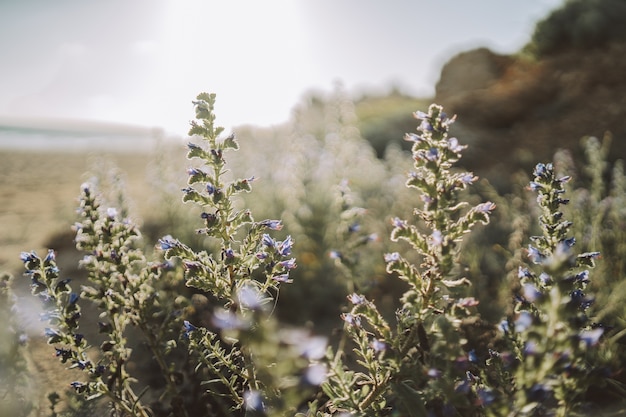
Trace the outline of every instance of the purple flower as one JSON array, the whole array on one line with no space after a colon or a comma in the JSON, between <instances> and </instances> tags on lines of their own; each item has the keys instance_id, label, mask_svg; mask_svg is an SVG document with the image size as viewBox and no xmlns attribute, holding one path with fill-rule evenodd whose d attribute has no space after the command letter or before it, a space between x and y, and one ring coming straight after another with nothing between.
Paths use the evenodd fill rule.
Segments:
<instances>
[{"instance_id":1,"label":"purple flower","mask_svg":"<svg viewBox=\"0 0 626 417\"><path fill-rule=\"evenodd\" d=\"M189 338L190 333L198 329L197 328L197 327L191 324L189 321L185 320L183 322L183 326L184 334L185 338Z\"/></svg>"},{"instance_id":2,"label":"purple flower","mask_svg":"<svg viewBox=\"0 0 626 417\"><path fill-rule=\"evenodd\" d=\"M535 168L533 174L535 177L539 177L544 176L547 172L548 170L552 170L552 166L553 167L551 163L546 164L540 163L538 163Z\"/></svg>"},{"instance_id":3,"label":"purple flower","mask_svg":"<svg viewBox=\"0 0 626 417\"><path fill-rule=\"evenodd\" d=\"M461 307L465 307L466 308L476 306L477 306L480 302L473 297L465 297L467 298L462 298L457 301L457 305Z\"/></svg>"},{"instance_id":4,"label":"purple flower","mask_svg":"<svg viewBox=\"0 0 626 417\"><path fill-rule=\"evenodd\" d=\"M276 243L269 234L264 234L262 235L262 239L261 241L263 245L270 247L274 247L276 244Z\"/></svg>"},{"instance_id":5,"label":"purple flower","mask_svg":"<svg viewBox=\"0 0 626 417\"><path fill-rule=\"evenodd\" d=\"M309 366L305 372L304 378L307 383L314 386L318 386L322 384L327 378L327 368L325 364L317 363Z\"/></svg>"},{"instance_id":6,"label":"purple flower","mask_svg":"<svg viewBox=\"0 0 626 417\"><path fill-rule=\"evenodd\" d=\"M427 374L430 378L437 379L441 377L442 373L443 372L435 368L430 368L427 372Z\"/></svg>"},{"instance_id":7,"label":"purple flower","mask_svg":"<svg viewBox=\"0 0 626 417\"><path fill-rule=\"evenodd\" d=\"M392 218L392 225L397 228L403 229L407 227L407 222L397 217L396 216L393 220Z\"/></svg>"},{"instance_id":8,"label":"purple flower","mask_svg":"<svg viewBox=\"0 0 626 417\"><path fill-rule=\"evenodd\" d=\"M241 287L237 292L239 303L243 306L250 309L254 310L259 309L262 305L262 295L259 289L249 284L248 284Z\"/></svg>"},{"instance_id":9,"label":"purple flower","mask_svg":"<svg viewBox=\"0 0 626 417\"><path fill-rule=\"evenodd\" d=\"M439 155L439 150L436 148L433 147L429 149L425 156L425 158L429 161L435 161L438 159Z\"/></svg>"},{"instance_id":10,"label":"purple flower","mask_svg":"<svg viewBox=\"0 0 626 417\"><path fill-rule=\"evenodd\" d=\"M468 185L474 182L477 178L473 173L467 172L463 174L459 179L462 184L464 184Z\"/></svg>"},{"instance_id":11,"label":"purple flower","mask_svg":"<svg viewBox=\"0 0 626 417\"><path fill-rule=\"evenodd\" d=\"M247 327L245 322L239 317L234 313L230 311L222 309L217 309L214 313L212 320L212 324L216 327L223 330L243 329L243 328Z\"/></svg>"},{"instance_id":12,"label":"purple flower","mask_svg":"<svg viewBox=\"0 0 626 417\"><path fill-rule=\"evenodd\" d=\"M246 410L258 411L262 411L264 409L264 405L262 399L261 392L254 390L251 390L244 392L243 397Z\"/></svg>"},{"instance_id":13,"label":"purple flower","mask_svg":"<svg viewBox=\"0 0 626 417\"><path fill-rule=\"evenodd\" d=\"M283 226L282 225L280 220L264 220L259 223L259 224L268 228L272 230L281 230Z\"/></svg>"},{"instance_id":14,"label":"purple flower","mask_svg":"<svg viewBox=\"0 0 626 417\"><path fill-rule=\"evenodd\" d=\"M117 215L118 214L117 209L113 207L109 207L106 211L107 217L110 219L114 219Z\"/></svg>"},{"instance_id":15,"label":"purple flower","mask_svg":"<svg viewBox=\"0 0 626 417\"><path fill-rule=\"evenodd\" d=\"M362 326L361 325L361 320L359 316L356 316L350 313L346 313L341 315L342 320L343 320L350 325L358 327Z\"/></svg>"},{"instance_id":16,"label":"purple flower","mask_svg":"<svg viewBox=\"0 0 626 417\"><path fill-rule=\"evenodd\" d=\"M354 305L359 305L364 303L365 302L365 298L363 295L355 294L357 293L353 293L347 296L347 297L350 302Z\"/></svg>"},{"instance_id":17,"label":"purple flower","mask_svg":"<svg viewBox=\"0 0 626 417\"><path fill-rule=\"evenodd\" d=\"M288 270L296 268L296 260L295 258L291 258L291 259L279 262L279 265Z\"/></svg>"},{"instance_id":18,"label":"purple flower","mask_svg":"<svg viewBox=\"0 0 626 417\"><path fill-rule=\"evenodd\" d=\"M546 258L544 254L539 251L540 250L536 248L529 244L528 249L528 256L532 262L536 264L540 264L544 262Z\"/></svg>"},{"instance_id":19,"label":"purple flower","mask_svg":"<svg viewBox=\"0 0 626 417\"><path fill-rule=\"evenodd\" d=\"M336 250L332 250L329 252L329 256L332 260L333 259L341 261L343 257L341 253L342 252L340 252Z\"/></svg>"},{"instance_id":20,"label":"purple flower","mask_svg":"<svg viewBox=\"0 0 626 417\"><path fill-rule=\"evenodd\" d=\"M604 329L600 327L590 330L585 330L579 333L579 337L582 342L586 345L584 346L589 347L597 345L604 331Z\"/></svg>"},{"instance_id":21,"label":"purple flower","mask_svg":"<svg viewBox=\"0 0 626 417\"><path fill-rule=\"evenodd\" d=\"M158 242L162 250L167 250L178 247L180 243L169 235L162 237Z\"/></svg>"},{"instance_id":22,"label":"purple flower","mask_svg":"<svg viewBox=\"0 0 626 417\"><path fill-rule=\"evenodd\" d=\"M412 133L407 133L406 135L405 133L404 140L406 141L418 143L424 139L420 136L416 134Z\"/></svg>"},{"instance_id":23,"label":"purple flower","mask_svg":"<svg viewBox=\"0 0 626 417\"><path fill-rule=\"evenodd\" d=\"M278 243L277 246L278 253L283 256L289 256L291 253L291 251L293 243L291 236L287 236L287 238L283 241Z\"/></svg>"},{"instance_id":24,"label":"purple flower","mask_svg":"<svg viewBox=\"0 0 626 417\"><path fill-rule=\"evenodd\" d=\"M467 147L466 145L460 145L457 138L453 137L448 139L448 147L452 152L459 153Z\"/></svg>"},{"instance_id":25,"label":"purple flower","mask_svg":"<svg viewBox=\"0 0 626 417\"><path fill-rule=\"evenodd\" d=\"M271 278L275 281L285 283L289 283L294 282L290 279L288 274L282 274L280 275L274 276Z\"/></svg>"},{"instance_id":26,"label":"purple flower","mask_svg":"<svg viewBox=\"0 0 626 417\"><path fill-rule=\"evenodd\" d=\"M214 194L218 191L216 187L211 183L207 183L206 188L209 195L213 195Z\"/></svg>"},{"instance_id":27,"label":"purple flower","mask_svg":"<svg viewBox=\"0 0 626 417\"><path fill-rule=\"evenodd\" d=\"M382 352L386 350L387 348L387 344L383 341L376 339L375 339L370 342L370 347L376 352Z\"/></svg>"},{"instance_id":28,"label":"purple flower","mask_svg":"<svg viewBox=\"0 0 626 417\"><path fill-rule=\"evenodd\" d=\"M534 285L530 283L527 283L522 286L522 292L523 296L527 301L532 303L533 302L539 299L542 295L542 294Z\"/></svg>"},{"instance_id":29,"label":"purple flower","mask_svg":"<svg viewBox=\"0 0 626 417\"><path fill-rule=\"evenodd\" d=\"M519 333L524 331L526 330L532 325L533 319L532 315L529 312L525 311L521 311L515 321L515 332Z\"/></svg>"},{"instance_id":30,"label":"purple flower","mask_svg":"<svg viewBox=\"0 0 626 417\"><path fill-rule=\"evenodd\" d=\"M441 246L443 243L443 237L442 233L438 230L434 230L430 236L429 239L429 244L432 246Z\"/></svg>"},{"instance_id":31,"label":"purple flower","mask_svg":"<svg viewBox=\"0 0 626 417\"><path fill-rule=\"evenodd\" d=\"M44 263L49 263L55 261L56 256L55 255L55 251L51 249L49 249L47 254L45 258L44 259Z\"/></svg>"},{"instance_id":32,"label":"purple flower","mask_svg":"<svg viewBox=\"0 0 626 417\"><path fill-rule=\"evenodd\" d=\"M496 207L495 203L491 202L488 201L477 205L475 208L476 211L487 214L494 210Z\"/></svg>"},{"instance_id":33,"label":"purple flower","mask_svg":"<svg viewBox=\"0 0 626 417\"><path fill-rule=\"evenodd\" d=\"M398 252L394 252L392 253L388 253L384 255L384 261L388 263L393 262L399 261L400 259L400 255Z\"/></svg>"}]
</instances>

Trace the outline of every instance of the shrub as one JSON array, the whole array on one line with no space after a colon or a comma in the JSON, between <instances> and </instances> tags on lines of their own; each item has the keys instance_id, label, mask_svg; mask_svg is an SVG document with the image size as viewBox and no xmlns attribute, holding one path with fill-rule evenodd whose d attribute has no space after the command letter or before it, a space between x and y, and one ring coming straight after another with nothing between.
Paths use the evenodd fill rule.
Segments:
<instances>
[{"instance_id":1,"label":"shrub","mask_svg":"<svg viewBox=\"0 0 626 417\"><path fill-rule=\"evenodd\" d=\"M154 250L141 248L139 228L115 207L107 207L93 184L82 184L78 221L74 226L77 248L85 253L81 262L89 281L78 290L59 270L53 249L42 258L32 251L21 255L33 293L43 301L48 328L44 331L59 360L83 376L69 385L86 400L105 399L112 415L129 416L253 415L284 416L300 415L519 416L565 415L585 403L588 388L610 378L615 343L623 332L600 325L592 319L591 269L600 254L593 251L574 252L573 224L562 213L568 176L558 176L553 164L537 164L529 188L538 194L539 231L525 251L532 266L516 250L517 280L511 295L515 300L499 329L484 322L476 310L481 301L468 293L471 282L459 260L467 235L479 224L487 224L496 205L490 201L469 203L466 189L478 179L474 174L454 168L466 147L447 133L453 120L437 104L415 114L420 121L418 133L405 135L412 146L413 169L405 183L420 199L403 198L393 209L413 201L406 220L396 216L380 230L390 230L391 241L410 245L381 255L389 275L404 283L394 313L388 314L362 275L371 274L373 233L360 227L365 211L356 203L376 202L379 217L385 217L380 201L367 195L390 184L379 178L358 178L359 167L342 166L347 157L329 160L329 155L360 156L363 161L377 160L351 128L339 99L339 118L327 120L320 138L309 137L304 167L273 175L299 192L267 207L283 206L295 234L285 234L281 220L255 220L245 198L257 177L230 172L225 159L239 149L239 142L214 124L215 95L201 93L194 102L196 118L191 127L187 158L197 164L187 169L187 185L182 189L183 201L198 208L196 234L205 237L206 245L189 245L169 234L159 239ZM280 322L276 310L299 307L276 302L285 284L300 285L294 243L302 241L312 255L304 264L320 258L339 267L333 274L343 279L344 313L335 319L344 326L338 338ZM97 336L84 319L84 299L98 309ZM359 185L380 182L358 195L343 180L330 187L336 171ZM279 182L267 187L261 201L271 200L272 187L283 185ZM520 247L527 224L510 242ZM298 187L307 186L320 201L314 201ZM385 174L384 165L373 165L371 174ZM312 216L289 207L304 204ZM318 173L326 174L322 184L314 184ZM326 308L339 312L341 307L332 304Z\"/></svg>"}]
</instances>

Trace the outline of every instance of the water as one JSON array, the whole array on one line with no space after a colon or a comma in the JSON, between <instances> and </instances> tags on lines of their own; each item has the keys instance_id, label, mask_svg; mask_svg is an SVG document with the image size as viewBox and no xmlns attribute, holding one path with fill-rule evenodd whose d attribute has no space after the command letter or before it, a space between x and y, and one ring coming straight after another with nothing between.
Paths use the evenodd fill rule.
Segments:
<instances>
[{"instance_id":1,"label":"water","mask_svg":"<svg viewBox=\"0 0 626 417\"><path fill-rule=\"evenodd\" d=\"M0 151L7 150L17 150L21 151L30 150L57 152L75 152L98 151L123 152L148 151L165 139L163 131L159 129L140 129L121 131L85 131L57 130L41 128L32 128L0 126Z\"/></svg>"}]
</instances>

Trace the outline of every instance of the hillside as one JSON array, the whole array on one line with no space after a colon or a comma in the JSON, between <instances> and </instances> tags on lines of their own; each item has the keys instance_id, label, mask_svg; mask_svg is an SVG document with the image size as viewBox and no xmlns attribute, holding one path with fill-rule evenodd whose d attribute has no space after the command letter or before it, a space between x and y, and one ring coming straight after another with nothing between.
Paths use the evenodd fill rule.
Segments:
<instances>
[{"instance_id":1,"label":"hillside","mask_svg":"<svg viewBox=\"0 0 626 417\"><path fill-rule=\"evenodd\" d=\"M444 106L449 113L458 115L458 121L454 126L454 134L471 145L464 163L482 176L506 180L507 175L519 169L529 170L537 161L549 161L558 148L569 149L579 156L581 138L588 136L602 137L608 132L612 137L610 160L626 158L626 43L613 43L606 46L589 50L569 50L536 60L521 56L498 55L484 48L468 51L455 56L444 65L436 89L436 96L433 101Z\"/></svg>"}]
</instances>

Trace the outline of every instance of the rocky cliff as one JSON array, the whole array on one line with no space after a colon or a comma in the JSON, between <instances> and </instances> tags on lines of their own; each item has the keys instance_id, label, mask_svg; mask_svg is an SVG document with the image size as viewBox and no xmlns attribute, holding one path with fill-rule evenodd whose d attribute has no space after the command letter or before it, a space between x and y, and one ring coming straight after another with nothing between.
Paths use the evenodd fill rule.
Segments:
<instances>
[{"instance_id":1,"label":"rocky cliff","mask_svg":"<svg viewBox=\"0 0 626 417\"><path fill-rule=\"evenodd\" d=\"M611 159L626 158L626 43L614 43L604 47L591 50L565 51L537 60L522 56L506 56L496 54L484 48L464 52L454 57L443 66L436 90L435 102L444 106L447 112L459 115L453 133L472 146L467 150L466 165L482 175L493 179L520 169L530 172L536 162L550 161L556 149L569 148L581 161L581 138L588 136L604 137L606 133L612 135Z\"/></svg>"}]
</instances>

